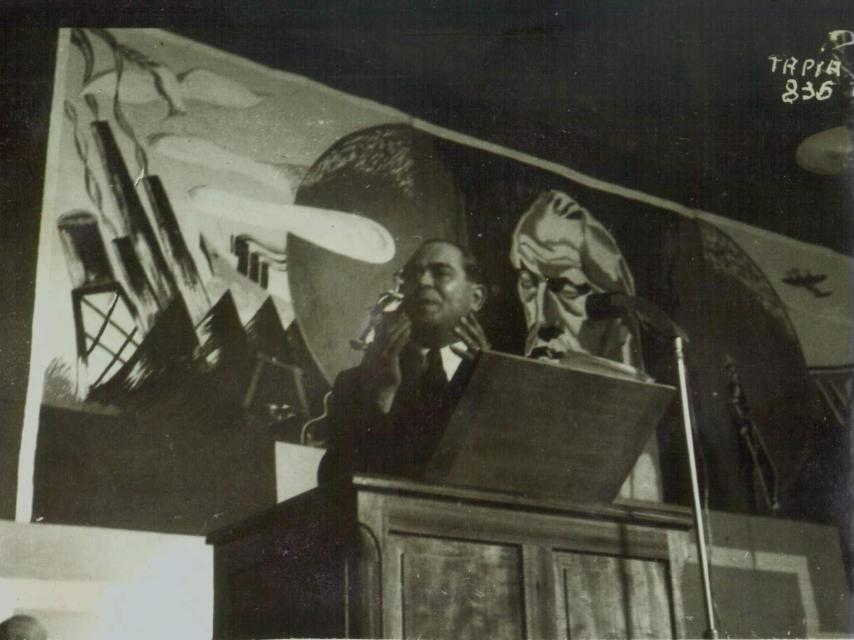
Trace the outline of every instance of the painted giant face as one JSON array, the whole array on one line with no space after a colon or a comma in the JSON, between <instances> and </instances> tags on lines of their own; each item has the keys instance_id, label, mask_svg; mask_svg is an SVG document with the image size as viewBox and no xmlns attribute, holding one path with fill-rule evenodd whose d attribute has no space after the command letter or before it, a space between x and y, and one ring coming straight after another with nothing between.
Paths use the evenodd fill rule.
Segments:
<instances>
[{"instance_id":1,"label":"painted giant face","mask_svg":"<svg viewBox=\"0 0 854 640\"><path fill-rule=\"evenodd\" d=\"M548 191L541 194L521 218L514 232L510 259L518 273L518 294L524 309L528 331L525 355L560 360L567 351L578 351L608 358L637 366L628 329L619 321L588 322L585 306L588 296L599 291L634 293L632 276L612 236L588 211L567 194L556 191Z\"/></svg>"}]
</instances>

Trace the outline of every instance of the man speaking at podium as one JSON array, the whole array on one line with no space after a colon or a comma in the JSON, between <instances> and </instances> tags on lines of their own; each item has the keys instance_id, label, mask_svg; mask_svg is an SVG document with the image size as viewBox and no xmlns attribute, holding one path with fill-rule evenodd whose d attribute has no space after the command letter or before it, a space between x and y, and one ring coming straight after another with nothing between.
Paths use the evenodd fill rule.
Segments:
<instances>
[{"instance_id":1,"label":"man speaking at podium","mask_svg":"<svg viewBox=\"0 0 854 640\"><path fill-rule=\"evenodd\" d=\"M406 264L402 276L403 301L399 310L386 315L359 366L342 372L335 381L329 411L329 445L318 474L321 483L346 474L372 472L417 477L423 472L442 436L454 407L470 376L476 355L489 344L475 315L485 303L486 291L476 259L468 250L448 240L429 240L424 242Z\"/></svg>"}]
</instances>

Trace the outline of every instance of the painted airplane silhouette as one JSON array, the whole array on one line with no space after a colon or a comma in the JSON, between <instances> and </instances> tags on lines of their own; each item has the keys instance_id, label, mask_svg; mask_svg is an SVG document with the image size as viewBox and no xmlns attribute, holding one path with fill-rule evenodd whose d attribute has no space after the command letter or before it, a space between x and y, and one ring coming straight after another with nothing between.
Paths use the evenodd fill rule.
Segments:
<instances>
[{"instance_id":1,"label":"painted airplane silhouette","mask_svg":"<svg viewBox=\"0 0 854 640\"><path fill-rule=\"evenodd\" d=\"M818 284L826 280L827 276L821 274L815 275L808 271L802 271L798 269L790 269L782 280L785 283L791 286L804 288L818 298L829 297L833 291L823 291L819 289Z\"/></svg>"}]
</instances>

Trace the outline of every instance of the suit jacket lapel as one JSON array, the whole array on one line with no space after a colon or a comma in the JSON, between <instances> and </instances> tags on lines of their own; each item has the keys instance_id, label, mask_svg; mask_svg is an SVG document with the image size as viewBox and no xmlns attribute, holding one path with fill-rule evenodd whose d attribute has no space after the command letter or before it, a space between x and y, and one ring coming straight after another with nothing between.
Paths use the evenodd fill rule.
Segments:
<instances>
[{"instance_id":1,"label":"suit jacket lapel","mask_svg":"<svg viewBox=\"0 0 854 640\"><path fill-rule=\"evenodd\" d=\"M467 386L476 365L476 360L463 359L457 369L449 383L448 387L451 410L453 410L464 392Z\"/></svg>"}]
</instances>

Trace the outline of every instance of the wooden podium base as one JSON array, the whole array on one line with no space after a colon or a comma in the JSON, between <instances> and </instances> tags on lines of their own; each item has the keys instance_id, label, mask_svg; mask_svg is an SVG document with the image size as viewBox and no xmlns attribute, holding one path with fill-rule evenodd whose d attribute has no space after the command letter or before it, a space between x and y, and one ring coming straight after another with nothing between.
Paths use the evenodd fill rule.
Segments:
<instances>
[{"instance_id":1,"label":"wooden podium base","mask_svg":"<svg viewBox=\"0 0 854 640\"><path fill-rule=\"evenodd\" d=\"M215 638L306 637L489 638L670 637L684 635L682 604L673 561L684 556L685 532L692 526L688 509L659 504L607 505L578 504L554 499L534 499L501 492L477 490L360 474L350 483L312 490L248 520L209 535L208 542L215 546Z\"/></svg>"}]
</instances>

